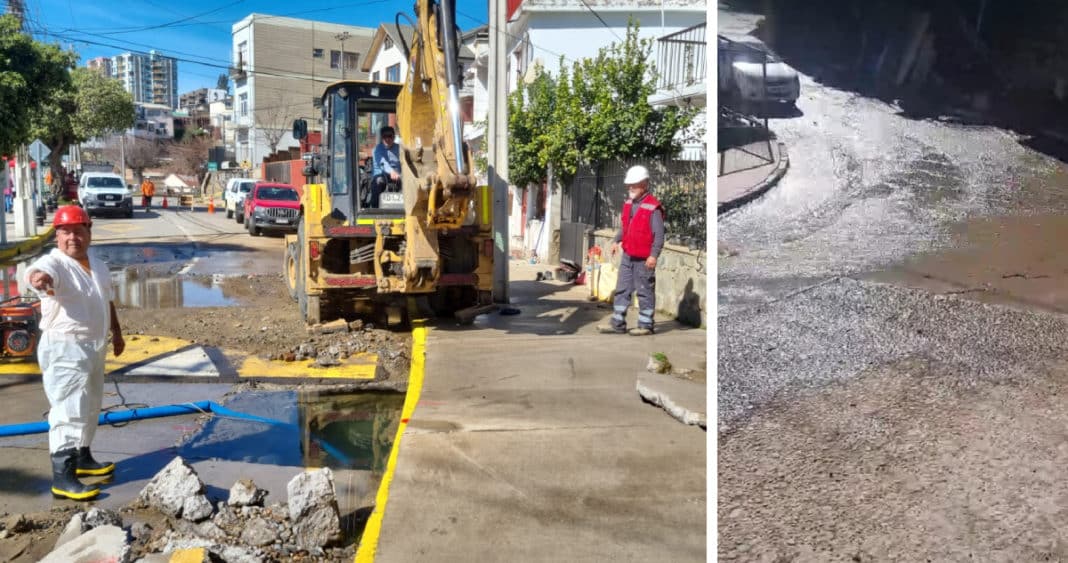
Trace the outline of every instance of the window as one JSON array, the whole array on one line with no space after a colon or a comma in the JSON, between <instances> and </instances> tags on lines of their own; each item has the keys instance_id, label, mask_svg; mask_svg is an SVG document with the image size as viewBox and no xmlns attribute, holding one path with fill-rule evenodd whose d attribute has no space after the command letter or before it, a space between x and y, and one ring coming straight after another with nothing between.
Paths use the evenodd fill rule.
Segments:
<instances>
[{"instance_id":1,"label":"window","mask_svg":"<svg viewBox=\"0 0 1068 563\"><path fill-rule=\"evenodd\" d=\"M330 169L329 190L332 195L343 195L348 193L350 175L349 164L349 146L352 141L351 137L352 133L348 123L349 112L348 107L348 102L335 93L330 97L330 130L333 152L330 156Z\"/></svg>"},{"instance_id":2,"label":"window","mask_svg":"<svg viewBox=\"0 0 1068 563\"><path fill-rule=\"evenodd\" d=\"M391 37L387 36L386 37L383 44L383 49L389 49L393 47L394 43Z\"/></svg>"},{"instance_id":3,"label":"window","mask_svg":"<svg viewBox=\"0 0 1068 563\"><path fill-rule=\"evenodd\" d=\"M392 65L386 69L386 81L393 82L400 82L400 63Z\"/></svg>"},{"instance_id":4,"label":"window","mask_svg":"<svg viewBox=\"0 0 1068 563\"><path fill-rule=\"evenodd\" d=\"M380 80L380 73L379 71L375 71L372 75L372 81L377 82Z\"/></svg>"},{"instance_id":5,"label":"window","mask_svg":"<svg viewBox=\"0 0 1068 563\"><path fill-rule=\"evenodd\" d=\"M324 50L321 48L313 48L313 58L323 58L324 56Z\"/></svg>"},{"instance_id":6,"label":"window","mask_svg":"<svg viewBox=\"0 0 1068 563\"><path fill-rule=\"evenodd\" d=\"M248 45L247 41L243 41L238 44L237 60L235 66L242 67L248 60Z\"/></svg>"},{"instance_id":7,"label":"window","mask_svg":"<svg viewBox=\"0 0 1068 563\"><path fill-rule=\"evenodd\" d=\"M242 116L248 116L248 93L243 93L239 95L239 114Z\"/></svg>"},{"instance_id":8,"label":"window","mask_svg":"<svg viewBox=\"0 0 1068 563\"><path fill-rule=\"evenodd\" d=\"M358 53L350 52L344 52L344 70L356 70L358 59ZM341 68L342 52L337 50L331 50L331 69L337 69Z\"/></svg>"}]
</instances>

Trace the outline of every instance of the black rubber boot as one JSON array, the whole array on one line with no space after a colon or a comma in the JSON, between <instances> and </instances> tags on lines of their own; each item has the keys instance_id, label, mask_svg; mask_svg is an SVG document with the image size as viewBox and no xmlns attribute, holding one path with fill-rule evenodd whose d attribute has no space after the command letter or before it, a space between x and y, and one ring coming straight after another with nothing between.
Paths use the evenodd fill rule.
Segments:
<instances>
[{"instance_id":1,"label":"black rubber boot","mask_svg":"<svg viewBox=\"0 0 1068 563\"><path fill-rule=\"evenodd\" d=\"M80 447L77 452L77 468L76 475L83 476L98 476L109 475L114 472L115 466L113 462L98 462L93 458L89 447Z\"/></svg>"},{"instance_id":2,"label":"black rubber boot","mask_svg":"<svg viewBox=\"0 0 1068 563\"><path fill-rule=\"evenodd\" d=\"M88 500L97 496L100 491L98 487L85 485L79 481L76 475L77 457L77 450L72 448L52 454L51 458L53 471L53 480L51 491L54 497L80 501Z\"/></svg>"}]
</instances>

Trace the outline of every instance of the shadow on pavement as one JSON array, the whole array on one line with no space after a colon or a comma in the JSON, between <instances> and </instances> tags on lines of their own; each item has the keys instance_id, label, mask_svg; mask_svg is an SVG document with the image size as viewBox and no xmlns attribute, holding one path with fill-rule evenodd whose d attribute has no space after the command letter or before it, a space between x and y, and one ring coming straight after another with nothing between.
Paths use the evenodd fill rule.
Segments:
<instances>
[{"instance_id":1,"label":"shadow on pavement","mask_svg":"<svg viewBox=\"0 0 1068 563\"><path fill-rule=\"evenodd\" d=\"M914 120L932 120L965 125L999 127L1030 138L1020 143L1053 158L1068 163L1068 104L1055 100L1050 93L1014 85L1016 51L1003 45L1005 37L1026 32L1017 21L1004 24L998 30L993 22L978 35L974 29L974 14L949 1L927 4L849 2L845 0L821 0L803 3L786 0L731 0L720 4L738 11L765 15L751 34L768 44L787 64L825 86L854 93L900 107L899 116ZM930 18L925 37L933 58L922 72L909 65L923 56L909 57L920 15L926 13ZM986 20L996 22L1017 6L990 5Z\"/></svg>"},{"instance_id":2,"label":"shadow on pavement","mask_svg":"<svg viewBox=\"0 0 1068 563\"><path fill-rule=\"evenodd\" d=\"M50 491L51 485L50 475L46 473L36 474L13 468L0 468L0 494L7 494L31 497ZM41 456L42 460L48 459L48 450L42 450L36 454Z\"/></svg>"}]
</instances>

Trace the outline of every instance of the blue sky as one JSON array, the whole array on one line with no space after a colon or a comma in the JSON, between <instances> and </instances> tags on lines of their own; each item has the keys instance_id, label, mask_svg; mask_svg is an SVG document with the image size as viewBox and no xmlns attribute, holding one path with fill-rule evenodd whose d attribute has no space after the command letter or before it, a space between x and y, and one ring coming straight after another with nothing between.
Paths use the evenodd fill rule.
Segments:
<instances>
[{"instance_id":1,"label":"blue sky","mask_svg":"<svg viewBox=\"0 0 1068 563\"><path fill-rule=\"evenodd\" d=\"M253 12L374 28L385 22L392 23L397 11L413 16L414 0L377 0L347 1L301 0L297 2L233 0L171 2L167 0L25 0L29 25L37 39L73 47L81 57L81 62L100 56L111 56L130 51L146 52L155 49L165 55L178 58L179 94L201 87L214 87L219 74L226 72L231 50L231 25ZM457 25L465 31L487 22L488 0L457 0Z\"/></svg>"}]
</instances>

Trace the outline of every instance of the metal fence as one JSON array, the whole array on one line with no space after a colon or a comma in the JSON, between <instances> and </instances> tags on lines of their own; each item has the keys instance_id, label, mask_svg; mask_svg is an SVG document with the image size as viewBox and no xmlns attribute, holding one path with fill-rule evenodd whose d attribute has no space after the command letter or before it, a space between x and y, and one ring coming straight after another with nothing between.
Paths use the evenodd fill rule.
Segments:
<instances>
[{"instance_id":1,"label":"metal fence","mask_svg":"<svg viewBox=\"0 0 1068 563\"><path fill-rule=\"evenodd\" d=\"M706 247L707 229L707 182L706 163L664 159L659 161L639 160L615 161L580 167L568 186L564 188L562 200L561 245L561 257L581 263L592 231L609 228L618 229L620 225L620 215L627 196L623 181L628 168L639 163L649 169L651 190L664 205L667 240L672 243L702 249Z\"/></svg>"},{"instance_id":2,"label":"metal fence","mask_svg":"<svg viewBox=\"0 0 1068 563\"><path fill-rule=\"evenodd\" d=\"M657 41L658 53L658 90L678 90L704 82L706 78L706 24L702 23L661 38Z\"/></svg>"}]
</instances>

